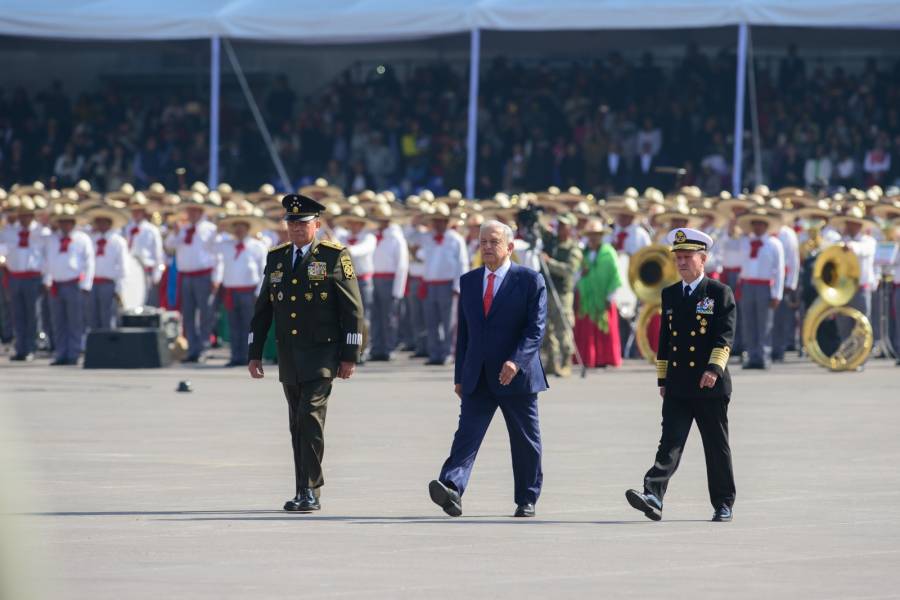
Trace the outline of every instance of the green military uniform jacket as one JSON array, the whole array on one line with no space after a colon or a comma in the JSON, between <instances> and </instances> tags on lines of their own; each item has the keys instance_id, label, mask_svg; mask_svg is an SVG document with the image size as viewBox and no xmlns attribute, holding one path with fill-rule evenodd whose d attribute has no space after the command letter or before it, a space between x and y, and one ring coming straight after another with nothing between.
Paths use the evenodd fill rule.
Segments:
<instances>
[{"instance_id":1,"label":"green military uniform jacket","mask_svg":"<svg viewBox=\"0 0 900 600\"><path fill-rule=\"evenodd\" d=\"M570 239L565 242L557 242L548 254L550 258L547 262L548 269L557 292L561 296L574 293L575 277L581 267L583 254L575 239Z\"/></svg>"},{"instance_id":2,"label":"green military uniform jacket","mask_svg":"<svg viewBox=\"0 0 900 600\"><path fill-rule=\"evenodd\" d=\"M287 243L274 247L268 252L262 287L256 303L249 336L249 357L252 361L261 359L266 337L274 317L279 366L279 381L291 384L336 376L340 361L356 362L360 356L364 327L362 302L357 280L348 250L336 242L315 240L297 266L292 270L293 244Z\"/></svg>"},{"instance_id":3,"label":"green military uniform jacket","mask_svg":"<svg viewBox=\"0 0 900 600\"><path fill-rule=\"evenodd\" d=\"M727 365L733 343L736 323L736 305L731 287L705 276L686 300L683 291L684 285L681 281L664 289L662 293L662 308L657 365L658 386L665 386L667 396L678 397L704 397L715 398L731 396L731 381ZM714 388L699 389L700 380L706 370L719 375Z\"/></svg>"}]
</instances>

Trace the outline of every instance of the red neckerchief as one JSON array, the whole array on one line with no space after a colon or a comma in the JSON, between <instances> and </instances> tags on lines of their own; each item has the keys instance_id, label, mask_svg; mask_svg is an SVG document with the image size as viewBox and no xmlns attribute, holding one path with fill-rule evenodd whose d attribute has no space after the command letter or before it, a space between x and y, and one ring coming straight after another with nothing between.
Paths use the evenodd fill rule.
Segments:
<instances>
[{"instance_id":1,"label":"red neckerchief","mask_svg":"<svg viewBox=\"0 0 900 600\"><path fill-rule=\"evenodd\" d=\"M29 243L30 231L29 229L25 229L18 232L19 239L18 243L18 247L25 248L29 247Z\"/></svg>"},{"instance_id":2,"label":"red neckerchief","mask_svg":"<svg viewBox=\"0 0 900 600\"><path fill-rule=\"evenodd\" d=\"M96 256L101 256L105 255L105 249L107 242L106 238L99 238L96 243L97 249Z\"/></svg>"},{"instance_id":3,"label":"red neckerchief","mask_svg":"<svg viewBox=\"0 0 900 600\"><path fill-rule=\"evenodd\" d=\"M60 239L60 243L59 252L62 253L67 253L69 245L71 241L71 237L69 235L65 235Z\"/></svg>"},{"instance_id":4,"label":"red neckerchief","mask_svg":"<svg viewBox=\"0 0 900 600\"><path fill-rule=\"evenodd\" d=\"M763 239L751 239L750 242L751 249L750 258L756 258L763 243Z\"/></svg>"},{"instance_id":5,"label":"red neckerchief","mask_svg":"<svg viewBox=\"0 0 900 600\"><path fill-rule=\"evenodd\" d=\"M184 244L188 245L192 244L192 241L196 230L196 226L192 225L186 230Z\"/></svg>"},{"instance_id":6,"label":"red neckerchief","mask_svg":"<svg viewBox=\"0 0 900 600\"><path fill-rule=\"evenodd\" d=\"M235 248L236 250L235 257L233 258L237 259L241 253L245 248L243 241L239 241L236 245Z\"/></svg>"}]
</instances>

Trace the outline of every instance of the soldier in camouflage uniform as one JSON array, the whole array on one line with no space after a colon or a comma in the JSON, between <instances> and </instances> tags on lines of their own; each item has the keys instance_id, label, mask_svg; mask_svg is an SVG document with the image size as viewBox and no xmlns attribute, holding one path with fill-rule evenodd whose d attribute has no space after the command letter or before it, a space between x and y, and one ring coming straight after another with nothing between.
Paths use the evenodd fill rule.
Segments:
<instances>
[{"instance_id":1,"label":"soldier in camouflage uniform","mask_svg":"<svg viewBox=\"0 0 900 600\"><path fill-rule=\"evenodd\" d=\"M544 339L543 348L547 358L546 364L547 373L565 377L571 375L571 363L574 350L573 340L574 308L574 292L576 276L581 265L583 254L578 242L574 235L577 220L572 214L566 214L558 216L558 229L556 235L545 233L544 246L547 250L543 256L549 270L552 281L561 302L557 303L553 297L548 303L548 315L547 332Z\"/></svg>"},{"instance_id":2,"label":"soldier in camouflage uniform","mask_svg":"<svg viewBox=\"0 0 900 600\"><path fill-rule=\"evenodd\" d=\"M321 466L324 448L324 425L328 399L334 377L346 379L352 376L361 351L363 324L363 307L357 280L348 250L338 243L315 239L319 224L318 215L325 207L310 198L294 194L283 197L290 242L274 247L268 252L262 287L256 304L249 335L249 370L253 378L263 378L262 355L266 337L273 319L278 352L279 376L288 405L295 469L295 496L284 504L286 511L309 512L320 508L318 491L324 482Z\"/></svg>"}]
</instances>

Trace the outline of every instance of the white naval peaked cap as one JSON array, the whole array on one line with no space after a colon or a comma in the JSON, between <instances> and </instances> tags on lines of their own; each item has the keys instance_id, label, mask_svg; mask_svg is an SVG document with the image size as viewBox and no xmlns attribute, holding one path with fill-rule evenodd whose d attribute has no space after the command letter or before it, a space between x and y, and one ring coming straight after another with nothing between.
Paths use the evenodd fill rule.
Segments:
<instances>
[{"instance_id":1,"label":"white naval peaked cap","mask_svg":"<svg viewBox=\"0 0 900 600\"><path fill-rule=\"evenodd\" d=\"M672 251L681 250L697 251L710 249L713 244L713 239L705 233L696 229L684 227L671 230L667 235L667 242L672 246Z\"/></svg>"}]
</instances>

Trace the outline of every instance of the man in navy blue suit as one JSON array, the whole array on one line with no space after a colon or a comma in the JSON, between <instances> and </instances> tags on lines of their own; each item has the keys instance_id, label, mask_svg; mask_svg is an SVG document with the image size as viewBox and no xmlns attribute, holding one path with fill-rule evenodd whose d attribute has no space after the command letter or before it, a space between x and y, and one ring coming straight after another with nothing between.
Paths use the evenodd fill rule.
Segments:
<instances>
[{"instance_id":1,"label":"man in navy blue suit","mask_svg":"<svg viewBox=\"0 0 900 600\"><path fill-rule=\"evenodd\" d=\"M429 491L432 500L451 516L462 515L461 497L464 493L480 445L497 408L503 413L510 439L515 489L516 517L533 517L542 486L541 447L537 395L548 387L540 357L540 349L545 330L547 310L545 281L539 273L511 263L510 256L513 250L513 232L508 226L498 221L487 221L480 228L480 246L484 267L466 273L460 280L455 376L455 391L461 400L461 413L449 456L443 466L439 478L430 482Z\"/></svg>"}]
</instances>

